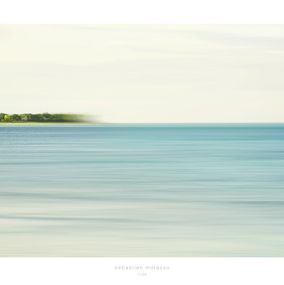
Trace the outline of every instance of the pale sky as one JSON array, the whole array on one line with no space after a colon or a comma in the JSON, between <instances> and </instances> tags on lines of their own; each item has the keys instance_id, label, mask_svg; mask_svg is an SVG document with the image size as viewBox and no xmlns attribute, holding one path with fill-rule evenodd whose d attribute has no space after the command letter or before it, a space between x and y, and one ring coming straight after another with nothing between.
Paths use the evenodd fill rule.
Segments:
<instances>
[{"instance_id":1,"label":"pale sky","mask_svg":"<svg viewBox=\"0 0 284 285\"><path fill-rule=\"evenodd\" d=\"M208 122L284 122L284 25L97 25L93 26L53 25L0 25L0 112L10 113L61 112L96 114L102 121L119 123Z\"/></svg>"}]
</instances>

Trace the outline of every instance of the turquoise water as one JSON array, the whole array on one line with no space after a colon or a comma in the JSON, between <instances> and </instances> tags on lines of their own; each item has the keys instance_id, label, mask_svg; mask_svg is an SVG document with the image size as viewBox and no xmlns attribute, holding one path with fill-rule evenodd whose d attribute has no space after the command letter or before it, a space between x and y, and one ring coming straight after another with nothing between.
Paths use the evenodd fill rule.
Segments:
<instances>
[{"instance_id":1,"label":"turquoise water","mask_svg":"<svg viewBox=\"0 0 284 285\"><path fill-rule=\"evenodd\" d=\"M284 125L174 125L0 125L0 256L228 256L284 256Z\"/></svg>"}]
</instances>

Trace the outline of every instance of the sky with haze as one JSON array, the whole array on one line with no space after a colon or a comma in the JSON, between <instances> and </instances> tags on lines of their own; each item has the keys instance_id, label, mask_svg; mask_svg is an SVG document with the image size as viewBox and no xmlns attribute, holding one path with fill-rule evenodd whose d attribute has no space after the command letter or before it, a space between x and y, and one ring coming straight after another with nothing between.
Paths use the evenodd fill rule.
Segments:
<instances>
[{"instance_id":1,"label":"sky with haze","mask_svg":"<svg viewBox=\"0 0 284 285\"><path fill-rule=\"evenodd\" d=\"M125 123L234 122L284 122L284 25L93 25L0 25L0 112L11 113L67 112L93 114L104 122Z\"/></svg>"}]
</instances>

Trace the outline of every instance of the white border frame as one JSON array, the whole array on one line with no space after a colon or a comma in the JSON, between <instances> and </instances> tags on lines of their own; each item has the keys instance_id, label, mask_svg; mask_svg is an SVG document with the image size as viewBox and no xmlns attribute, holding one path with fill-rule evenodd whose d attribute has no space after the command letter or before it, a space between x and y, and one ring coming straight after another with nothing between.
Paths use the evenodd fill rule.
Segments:
<instances>
[{"instance_id":1,"label":"white border frame","mask_svg":"<svg viewBox=\"0 0 284 285\"><path fill-rule=\"evenodd\" d=\"M123 23L128 24L161 24L165 23L170 24L206 24L204 23L243 24L276 24L283 23L283 12L284 4L282 0L192 0L88 0L12 0L0 0L0 23L8 24L13 23L61 24L119 24Z\"/></svg>"},{"instance_id":2,"label":"white border frame","mask_svg":"<svg viewBox=\"0 0 284 285\"><path fill-rule=\"evenodd\" d=\"M277 285L284 285L283 264L283 258L168 258L0 258L0 284L11 285L17 284L42 285L77 285L82 284L86 285L123 284L128 285L145 284L152 284L205 285L215 284L222 285L266 285L270 284Z\"/></svg>"}]
</instances>

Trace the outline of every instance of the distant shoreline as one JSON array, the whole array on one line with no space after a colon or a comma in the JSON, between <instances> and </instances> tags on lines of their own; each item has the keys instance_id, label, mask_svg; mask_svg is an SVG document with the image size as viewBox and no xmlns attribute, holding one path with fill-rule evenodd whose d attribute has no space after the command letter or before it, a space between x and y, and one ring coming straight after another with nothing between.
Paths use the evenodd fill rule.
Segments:
<instances>
[{"instance_id":1,"label":"distant shoreline","mask_svg":"<svg viewBox=\"0 0 284 285\"><path fill-rule=\"evenodd\" d=\"M99 122L91 121L40 121L36 122L32 121L28 121L24 122L25 121L20 121L6 122L0 121L0 124L56 124L65 123L63 124L70 123L74 123L78 124L83 123L83 124L88 123L97 123Z\"/></svg>"},{"instance_id":2,"label":"distant shoreline","mask_svg":"<svg viewBox=\"0 0 284 285\"><path fill-rule=\"evenodd\" d=\"M43 124L50 123L54 124L63 123L86 123L90 122L85 115L77 114L55 113L56 114L45 113L41 113L31 114L33 113L14 114L0 113L0 123L11 124L31 124L37 123L35 124L41 123L39 124L45 123Z\"/></svg>"}]
</instances>

